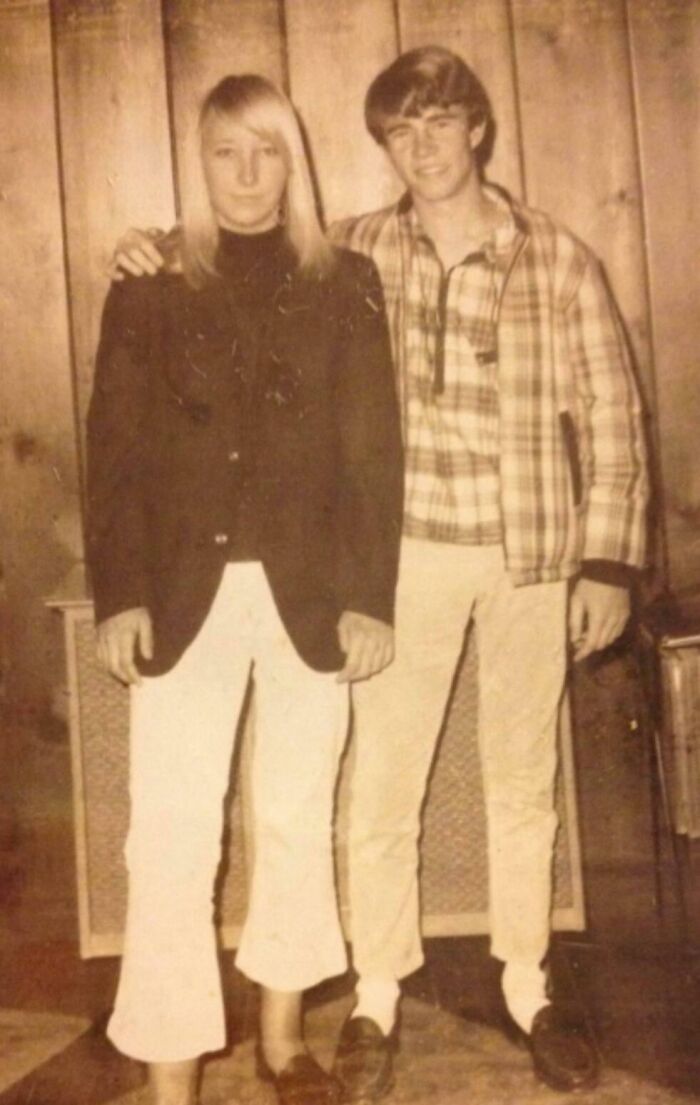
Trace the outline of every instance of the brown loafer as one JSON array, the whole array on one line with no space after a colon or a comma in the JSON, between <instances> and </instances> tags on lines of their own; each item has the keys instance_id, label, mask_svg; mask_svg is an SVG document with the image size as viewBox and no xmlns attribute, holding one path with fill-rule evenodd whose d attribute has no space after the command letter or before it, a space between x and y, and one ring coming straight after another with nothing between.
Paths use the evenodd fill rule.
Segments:
<instances>
[{"instance_id":1,"label":"brown loafer","mask_svg":"<svg viewBox=\"0 0 700 1105\"><path fill-rule=\"evenodd\" d=\"M594 1088L599 1082L599 1063L597 1055L584 1030L563 1020L554 1005L546 1005L536 1014L530 1033L525 1037L532 1056L534 1071L541 1081L553 1089L560 1091L574 1091Z\"/></svg>"},{"instance_id":2,"label":"brown loafer","mask_svg":"<svg viewBox=\"0 0 700 1105\"><path fill-rule=\"evenodd\" d=\"M257 1062L258 1076L263 1080L272 1084L275 1088L280 1105L338 1105L341 1098L341 1088L337 1078L325 1071L309 1053L303 1052L294 1056L279 1073L275 1073L266 1063L260 1051L258 1051Z\"/></svg>"},{"instance_id":3,"label":"brown loafer","mask_svg":"<svg viewBox=\"0 0 700 1105\"><path fill-rule=\"evenodd\" d=\"M393 1060L398 1044L396 1027L387 1037L372 1019L362 1016L348 1018L341 1031L333 1069L342 1086L342 1100L349 1105L373 1105L390 1091L394 1082Z\"/></svg>"}]
</instances>

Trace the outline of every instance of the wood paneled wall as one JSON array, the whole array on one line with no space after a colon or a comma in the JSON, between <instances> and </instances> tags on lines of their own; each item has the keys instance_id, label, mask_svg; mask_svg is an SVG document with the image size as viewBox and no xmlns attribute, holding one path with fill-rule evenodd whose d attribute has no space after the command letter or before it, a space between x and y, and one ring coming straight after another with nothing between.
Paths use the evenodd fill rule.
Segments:
<instances>
[{"instance_id":1,"label":"wood paneled wall","mask_svg":"<svg viewBox=\"0 0 700 1105\"><path fill-rule=\"evenodd\" d=\"M435 41L459 50L481 75L494 101L499 130L489 175L563 219L601 254L627 323L660 446L671 583L678 588L700 582L700 456L696 443L700 418L700 318L696 256L699 237L700 151L700 0L162 0L0 0L0 223L5 251L0 290L0 418L2 453L0 537L4 694L40 710L63 683L59 628L41 604L81 555L80 501L81 441L101 306L106 289L105 263L118 232L127 225L169 225L175 216L178 154L199 95L226 71L258 70L285 84L304 118L326 215L330 219L383 204L397 196L397 185L380 151L363 130L362 97L370 78L400 50Z\"/></svg>"}]
</instances>

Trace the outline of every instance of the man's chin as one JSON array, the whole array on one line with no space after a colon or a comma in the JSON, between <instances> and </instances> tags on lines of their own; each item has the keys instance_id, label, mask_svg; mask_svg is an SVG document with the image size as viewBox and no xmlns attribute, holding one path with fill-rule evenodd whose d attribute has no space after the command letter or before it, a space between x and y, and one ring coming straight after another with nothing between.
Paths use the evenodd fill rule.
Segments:
<instances>
[{"instance_id":1,"label":"man's chin","mask_svg":"<svg viewBox=\"0 0 700 1105\"><path fill-rule=\"evenodd\" d=\"M449 199L454 196L456 191L454 185L442 178L434 177L436 178L422 178L418 181L412 182L410 189L413 196L425 202L441 202Z\"/></svg>"}]
</instances>

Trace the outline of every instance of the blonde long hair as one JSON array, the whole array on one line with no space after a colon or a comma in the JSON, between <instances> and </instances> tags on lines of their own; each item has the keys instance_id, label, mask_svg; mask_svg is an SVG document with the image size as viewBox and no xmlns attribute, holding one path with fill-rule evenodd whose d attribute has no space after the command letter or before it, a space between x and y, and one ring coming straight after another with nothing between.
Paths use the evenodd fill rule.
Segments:
<instances>
[{"instance_id":1,"label":"blonde long hair","mask_svg":"<svg viewBox=\"0 0 700 1105\"><path fill-rule=\"evenodd\" d=\"M282 214L287 239L294 251L301 269L320 274L331 267L333 254L319 221L309 167L298 121L290 101L274 83L257 74L228 75L208 92L202 103L196 124L187 144L182 193L181 260L184 276L192 286L199 288L217 275L216 256L219 238L219 228L209 197L202 162L202 132L207 119L214 113L229 117L254 131L277 148L284 160L288 171Z\"/></svg>"}]
</instances>

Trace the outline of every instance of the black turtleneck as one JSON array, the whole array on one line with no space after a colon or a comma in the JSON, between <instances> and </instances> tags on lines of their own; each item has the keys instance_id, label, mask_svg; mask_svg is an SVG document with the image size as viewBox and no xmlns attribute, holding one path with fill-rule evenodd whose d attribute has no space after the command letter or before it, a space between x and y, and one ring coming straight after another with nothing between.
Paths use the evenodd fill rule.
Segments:
<instances>
[{"instance_id":1,"label":"black turtleneck","mask_svg":"<svg viewBox=\"0 0 700 1105\"><path fill-rule=\"evenodd\" d=\"M236 298L241 314L245 316L250 312L249 321L252 327L259 321L258 317L270 302L281 281L294 266L293 252L287 242L284 227L278 226L258 234L240 234L221 228L217 256L217 267Z\"/></svg>"},{"instance_id":2,"label":"black turtleneck","mask_svg":"<svg viewBox=\"0 0 700 1105\"><path fill-rule=\"evenodd\" d=\"M260 262L261 257L268 256L283 251L289 253L284 228L278 224L267 230L253 234L238 233L223 227L219 227L219 258L222 265L237 264L251 268Z\"/></svg>"},{"instance_id":3,"label":"black turtleneck","mask_svg":"<svg viewBox=\"0 0 700 1105\"><path fill-rule=\"evenodd\" d=\"M294 266L294 257L281 225L257 234L240 234L221 228L217 262L237 324L236 369L246 384L242 427L243 431L239 462L240 480L236 481L235 514L228 554L230 560L258 560L258 535L261 509L256 477L258 438L256 431L257 410L259 399L256 384L256 370L261 362L261 343L275 339L269 331L274 324L274 303L276 294Z\"/></svg>"}]
</instances>

